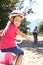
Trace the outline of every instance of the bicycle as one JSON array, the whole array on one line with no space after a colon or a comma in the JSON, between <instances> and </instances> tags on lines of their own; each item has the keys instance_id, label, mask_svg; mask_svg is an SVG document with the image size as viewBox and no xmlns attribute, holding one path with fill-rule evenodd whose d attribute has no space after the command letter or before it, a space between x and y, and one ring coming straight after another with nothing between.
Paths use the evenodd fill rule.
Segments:
<instances>
[{"instance_id":1,"label":"bicycle","mask_svg":"<svg viewBox=\"0 0 43 65\"><path fill-rule=\"evenodd\" d=\"M7 65L12 65L12 64L14 60L15 58L16 60L16 55L14 55L10 52L3 52L5 53L1 52L0 55L0 64L4 65L2 64Z\"/></svg>"},{"instance_id":2,"label":"bicycle","mask_svg":"<svg viewBox=\"0 0 43 65\"><path fill-rule=\"evenodd\" d=\"M34 35L34 44L37 44L38 42L38 40L37 35Z\"/></svg>"},{"instance_id":3,"label":"bicycle","mask_svg":"<svg viewBox=\"0 0 43 65\"><path fill-rule=\"evenodd\" d=\"M13 61L15 61L16 63L17 56L11 52L1 52L1 50L0 51L0 65L13 65ZM20 43L22 42L19 40L20 41L16 40ZM1 49L1 44L0 43L0 47ZM19 64L21 65L21 63Z\"/></svg>"}]
</instances>

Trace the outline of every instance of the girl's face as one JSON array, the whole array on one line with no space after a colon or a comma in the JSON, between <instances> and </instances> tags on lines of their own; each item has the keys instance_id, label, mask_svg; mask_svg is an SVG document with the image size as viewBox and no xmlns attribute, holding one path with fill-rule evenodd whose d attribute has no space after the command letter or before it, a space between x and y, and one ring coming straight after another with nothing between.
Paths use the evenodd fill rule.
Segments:
<instances>
[{"instance_id":1,"label":"girl's face","mask_svg":"<svg viewBox=\"0 0 43 65\"><path fill-rule=\"evenodd\" d=\"M18 26L20 26L22 19L22 17L20 16L16 16L14 19L14 24Z\"/></svg>"}]
</instances>

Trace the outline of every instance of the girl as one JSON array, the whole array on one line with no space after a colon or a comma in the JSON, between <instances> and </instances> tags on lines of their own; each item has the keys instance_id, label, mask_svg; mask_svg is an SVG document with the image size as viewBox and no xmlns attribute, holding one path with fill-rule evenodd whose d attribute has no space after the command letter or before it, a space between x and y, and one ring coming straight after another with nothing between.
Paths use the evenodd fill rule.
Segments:
<instances>
[{"instance_id":1,"label":"girl","mask_svg":"<svg viewBox=\"0 0 43 65\"><path fill-rule=\"evenodd\" d=\"M9 21L3 32L1 43L1 51L4 52L11 52L17 55L18 55L16 62L16 64L14 65L19 65L20 61L21 63L22 57L24 54L24 53L17 45L15 41L16 35L19 35L26 38L27 39L28 39L27 35L26 35L19 30L18 27L20 26L21 22L24 18L24 17L21 11L17 10L13 10L15 11L12 11L9 17L10 20Z\"/></svg>"}]
</instances>

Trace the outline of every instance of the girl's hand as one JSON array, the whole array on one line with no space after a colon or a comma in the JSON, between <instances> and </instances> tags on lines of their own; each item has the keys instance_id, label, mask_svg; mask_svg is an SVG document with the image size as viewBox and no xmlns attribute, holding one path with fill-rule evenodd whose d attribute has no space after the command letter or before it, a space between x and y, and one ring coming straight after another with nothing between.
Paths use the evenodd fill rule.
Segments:
<instances>
[{"instance_id":1,"label":"girl's hand","mask_svg":"<svg viewBox=\"0 0 43 65\"><path fill-rule=\"evenodd\" d=\"M29 40L29 37L27 37L26 40Z\"/></svg>"},{"instance_id":2,"label":"girl's hand","mask_svg":"<svg viewBox=\"0 0 43 65\"><path fill-rule=\"evenodd\" d=\"M32 38L28 37L27 36L26 40L30 41L34 40Z\"/></svg>"}]
</instances>

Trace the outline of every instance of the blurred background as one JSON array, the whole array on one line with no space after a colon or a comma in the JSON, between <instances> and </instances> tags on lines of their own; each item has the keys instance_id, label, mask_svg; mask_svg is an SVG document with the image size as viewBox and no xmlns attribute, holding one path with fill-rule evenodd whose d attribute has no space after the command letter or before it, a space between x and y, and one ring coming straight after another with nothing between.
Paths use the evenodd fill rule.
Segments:
<instances>
[{"instance_id":1,"label":"blurred background","mask_svg":"<svg viewBox=\"0 0 43 65\"><path fill-rule=\"evenodd\" d=\"M36 25L38 27L39 31L40 34L38 34L42 36L43 34L43 0L1 0L0 3L0 30L3 30L5 27L9 19L8 17L10 12L15 9L19 10L18 9L22 11L23 11L23 13L25 17L25 20L24 18L23 22L20 27L20 30L25 33L28 34L32 35L33 30L35 27Z\"/></svg>"}]
</instances>

